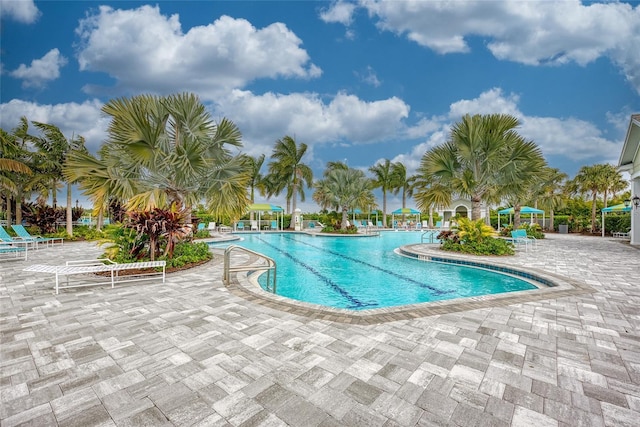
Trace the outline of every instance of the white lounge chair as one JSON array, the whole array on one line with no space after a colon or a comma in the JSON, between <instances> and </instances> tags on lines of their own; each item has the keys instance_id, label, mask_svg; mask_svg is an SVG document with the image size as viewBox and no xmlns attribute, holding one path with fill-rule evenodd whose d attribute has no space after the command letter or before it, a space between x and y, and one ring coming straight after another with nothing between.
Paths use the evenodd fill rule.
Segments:
<instances>
[{"instance_id":1,"label":"white lounge chair","mask_svg":"<svg viewBox=\"0 0 640 427\"><path fill-rule=\"evenodd\" d=\"M251 223L251 228L252 232L254 230L258 231L259 229L258 225L258 221L254 220L253 220L249 223Z\"/></svg>"}]
</instances>

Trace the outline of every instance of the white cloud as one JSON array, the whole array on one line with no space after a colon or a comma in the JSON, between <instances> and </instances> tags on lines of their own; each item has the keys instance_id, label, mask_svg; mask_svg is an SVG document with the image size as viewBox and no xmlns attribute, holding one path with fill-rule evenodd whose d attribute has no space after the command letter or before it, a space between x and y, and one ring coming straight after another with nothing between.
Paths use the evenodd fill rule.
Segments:
<instances>
[{"instance_id":1,"label":"white cloud","mask_svg":"<svg viewBox=\"0 0 640 427\"><path fill-rule=\"evenodd\" d=\"M8 17L22 23L29 24L34 23L40 15L40 12L35 5L33 0L0 0L0 18Z\"/></svg>"},{"instance_id":2,"label":"white cloud","mask_svg":"<svg viewBox=\"0 0 640 427\"><path fill-rule=\"evenodd\" d=\"M95 152L106 138L107 134L108 119L101 114L102 103L97 100L86 101L81 104L75 103L70 103L50 105L45 105L14 99L7 103L0 104L0 126L8 132L19 124L20 117L25 116L28 120L51 124L57 126L67 138L80 135L85 138L86 146L91 152ZM34 127L31 132L36 132Z\"/></svg>"},{"instance_id":3,"label":"white cloud","mask_svg":"<svg viewBox=\"0 0 640 427\"><path fill-rule=\"evenodd\" d=\"M378 87L381 85L381 81L379 80L375 71L371 66L367 66L366 71L362 73L355 72L354 74L363 82L370 85L374 87Z\"/></svg>"},{"instance_id":4,"label":"white cloud","mask_svg":"<svg viewBox=\"0 0 640 427\"><path fill-rule=\"evenodd\" d=\"M223 16L208 25L194 27L183 33L178 15L166 16L161 14L159 7L144 6L133 10L116 10L106 6L101 6L98 13L83 19L76 31L82 40L78 55L80 70L104 72L116 79L118 88L123 91L166 93L181 91L194 91L204 99L215 99L223 92L235 88L240 88L258 78L316 78L322 71L312 63L306 51L300 47L302 41L282 23L274 23L259 30L246 20ZM88 92L96 91L101 88L87 87Z\"/></svg>"},{"instance_id":5,"label":"white cloud","mask_svg":"<svg viewBox=\"0 0 640 427\"><path fill-rule=\"evenodd\" d=\"M320 19L325 22L330 23L340 23L344 25L349 25L352 23L354 10L355 10L356 6L355 4L342 1L339 0L330 5L331 6L327 8L320 11Z\"/></svg>"},{"instance_id":6,"label":"white cloud","mask_svg":"<svg viewBox=\"0 0 640 427\"><path fill-rule=\"evenodd\" d=\"M13 77L23 80L22 85L23 88L34 87L38 88L43 86L48 82L56 79L60 77L60 68L66 65L68 61L65 57L61 55L59 49L55 48L51 50L40 59L34 59L29 67L22 63L16 70L9 73Z\"/></svg>"},{"instance_id":7,"label":"white cloud","mask_svg":"<svg viewBox=\"0 0 640 427\"><path fill-rule=\"evenodd\" d=\"M413 0L402 1L362 0L359 4L378 19L377 24L380 29L393 32L442 54L469 52L468 38L475 36L485 38L487 47L496 58L531 65L560 65L573 62L583 66L601 57L607 57L620 67L628 81L640 92L640 6L634 6L628 3L614 2L583 4L580 0L550 1L478 1L448 2Z\"/></svg>"},{"instance_id":8,"label":"white cloud","mask_svg":"<svg viewBox=\"0 0 640 427\"><path fill-rule=\"evenodd\" d=\"M296 93L287 95L271 93L255 95L247 91L235 90L229 97L220 99L214 115L230 118L239 126L243 133L243 139L249 147L256 145L262 145L271 149L275 140L286 135L295 136L298 141L304 142L311 147L316 144L343 142L354 144L366 144L395 138L403 128L402 121L408 117L409 106L397 97L376 101L366 102L353 95L339 93L327 103L315 93Z\"/></svg>"}]
</instances>

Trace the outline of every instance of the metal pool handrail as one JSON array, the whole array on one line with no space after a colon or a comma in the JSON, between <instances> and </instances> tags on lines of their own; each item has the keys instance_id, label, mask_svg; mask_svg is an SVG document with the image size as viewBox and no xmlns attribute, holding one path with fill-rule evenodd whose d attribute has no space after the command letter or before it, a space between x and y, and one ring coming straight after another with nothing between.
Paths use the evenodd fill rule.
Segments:
<instances>
[{"instance_id":1,"label":"metal pool handrail","mask_svg":"<svg viewBox=\"0 0 640 427\"><path fill-rule=\"evenodd\" d=\"M235 245L231 245L225 249L224 256L223 283L228 286L230 283L230 273L234 272L249 271L256 271L267 270L267 275L266 290L276 294L276 264L274 260L267 256L243 247ZM231 265L231 253L235 250L240 250L258 257L266 261L267 265L256 266L254 265L244 265L233 267ZM271 289L269 286L271 275L271 270L273 270L273 279Z\"/></svg>"},{"instance_id":2,"label":"metal pool handrail","mask_svg":"<svg viewBox=\"0 0 640 427\"><path fill-rule=\"evenodd\" d=\"M425 235L429 234L429 243L434 243L434 238L438 232L438 230L429 230L421 234L421 243L425 243L424 241Z\"/></svg>"}]
</instances>

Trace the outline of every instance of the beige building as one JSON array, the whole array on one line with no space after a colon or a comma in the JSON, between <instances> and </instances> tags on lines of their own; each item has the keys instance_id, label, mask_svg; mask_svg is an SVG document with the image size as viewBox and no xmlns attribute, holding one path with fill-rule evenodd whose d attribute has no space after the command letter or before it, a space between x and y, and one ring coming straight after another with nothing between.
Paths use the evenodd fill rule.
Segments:
<instances>
[{"instance_id":1,"label":"beige building","mask_svg":"<svg viewBox=\"0 0 640 427\"><path fill-rule=\"evenodd\" d=\"M618 170L629 173L630 177L631 191L631 223L630 244L640 246L640 114L635 114L631 116L629 127L625 139L618 165Z\"/></svg>"}]
</instances>

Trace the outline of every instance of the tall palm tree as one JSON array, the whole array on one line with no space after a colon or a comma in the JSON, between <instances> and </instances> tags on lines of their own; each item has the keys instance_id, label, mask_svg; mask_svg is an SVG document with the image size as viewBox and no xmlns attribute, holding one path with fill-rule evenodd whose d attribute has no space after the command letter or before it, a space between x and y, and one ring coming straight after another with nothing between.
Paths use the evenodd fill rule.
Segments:
<instances>
[{"instance_id":1,"label":"tall palm tree","mask_svg":"<svg viewBox=\"0 0 640 427\"><path fill-rule=\"evenodd\" d=\"M568 177L567 175L556 168L546 168L543 177L542 182L536 195L536 207L549 212L549 229L554 231L554 212L558 209L563 208L566 204L566 197L565 184Z\"/></svg>"},{"instance_id":2,"label":"tall palm tree","mask_svg":"<svg viewBox=\"0 0 640 427\"><path fill-rule=\"evenodd\" d=\"M0 186L6 199L7 209L6 211L8 224L12 224L12 200L15 199L16 203L16 217L17 223L21 223L21 203L23 194L32 178L33 174L32 170L29 166L32 160L32 153L26 149L25 138L28 122L26 118L22 117L19 125L10 133L0 128Z\"/></svg>"},{"instance_id":3,"label":"tall palm tree","mask_svg":"<svg viewBox=\"0 0 640 427\"><path fill-rule=\"evenodd\" d=\"M271 157L273 159L269 164L269 177L271 184L271 191L277 194L286 189L287 193L287 209L289 212L289 206L291 202L292 207L290 212L295 212L296 208L298 194L301 201L305 201L305 197L304 186L310 189L313 179L313 175L311 167L301 162L308 148L304 142L298 145L294 138L286 136L276 141ZM292 221L291 227L295 227Z\"/></svg>"},{"instance_id":4,"label":"tall palm tree","mask_svg":"<svg viewBox=\"0 0 640 427\"><path fill-rule=\"evenodd\" d=\"M265 192L265 186L264 177L260 172L265 160L265 155L261 154L260 156L254 157L246 155L243 155L243 159L246 163L249 174L249 183L248 181L250 203L255 203L255 190L259 191L262 196ZM254 220L254 212L250 211L250 219Z\"/></svg>"},{"instance_id":5,"label":"tall palm tree","mask_svg":"<svg viewBox=\"0 0 640 427\"><path fill-rule=\"evenodd\" d=\"M388 159L384 159L381 163L378 163L370 167L369 170L374 175L373 182L374 188L380 188L382 192L383 200L382 208L383 212L383 227L387 228L387 192L393 192L396 187L396 177L393 172L392 162Z\"/></svg>"},{"instance_id":6,"label":"tall palm tree","mask_svg":"<svg viewBox=\"0 0 640 427\"><path fill-rule=\"evenodd\" d=\"M233 156L229 147L241 147L241 134L236 125L224 118L216 124L196 95L186 93L163 97L146 95L110 100L101 110L112 119L108 129L109 136L100 152L100 158L84 155L75 155L68 165L68 176L78 176L74 168L99 171L98 178L92 179L86 176L79 185L103 208L110 196L125 201L128 209L150 210L156 207L167 208L173 204L188 211L204 198L210 211L220 216L237 218L245 211L248 201L246 189L249 177L245 162L239 155Z\"/></svg>"},{"instance_id":7,"label":"tall palm tree","mask_svg":"<svg viewBox=\"0 0 640 427\"><path fill-rule=\"evenodd\" d=\"M608 207L609 194L612 198L619 192L623 191L627 188L628 184L622 177L620 173L613 165L609 164L604 164L602 172L604 181L603 186L604 189L603 194L604 207Z\"/></svg>"},{"instance_id":8,"label":"tall palm tree","mask_svg":"<svg viewBox=\"0 0 640 427\"><path fill-rule=\"evenodd\" d=\"M472 220L478 220L480 216L482 202L494 200L507 194L511 185L513 190L513 183L524 183L533 179L545 163L540 150L536 144L521 137L515 129L519 124L518 119L510 115L498 114L466 116L454 125L450 137L446 143L433 148L426 153L421 160L420 170L426 181L431 182L430 191L422 193L432 201L436 200L445 205L450 203L453 195L470 198L472 205Z\"/></svg>"},{"instance_id":9,"label":"tall palm tree","mask_svg":"<svg viewBox=\"0 0 640 427\"><path fill-rule=\"evenodd\" d=\"M400 193L402 201L402 208L406 208L407 198L411 196L412 192L412 179L407 175L407 171L406 167L403 163L399 162L394 162L391 166L391 172L394 177L395 192L394 194Z\"/></svg>"},{"instance_id":10,"label":"tall palm tree","mask_svg":"<svg viewBox=\"0 0 640 427\"><path fill-rule=\"evenodd\" d=\"M75 151L86 151L84 144L84 138L80 136L72 136L69 140L56 125L33 121L34 126L40 131L42 136L30 136L30 140L38 149L45 177L50 183L50 187L53 207L57 208L57 187L60 182L65 180L63 173L63 166L70 152ZM66 231L69 236L73 236L72 211L72 181L66 180L66 188L67 194L66 205Z\"/></svg>"},{"instance_id":11,"label":"tall palm tree","mask_svg":"<svg viewBox=\"0 0 640 427\"><path fill-rule=\"evenodd\" d=\"M324 209L332 208L337 206L342 212L341 229L346 229L348 220L348 210L359 208L363 209L367 208L373 204L375 198L371 189L372 183L362 171L350 168L346 169L338 168L332 168L327 171L322 180L317 181L314 185L315 190L312 198Z\"/></svg>"},{"instance_id":12,"label":"tall palm tree","mask_svg":"<svg viewBox=\"0 0 640 427\"><path fill-rule=\"evenodd\" d=\"M595 233L597 222L596 218L597 204L597 199L599 194L603 195L606 207L608 193L611 191L615 192L620 191L626 187L626 182L622 188L621 175L616 171L614 167L608 164L596 164L589 166L582 166L572 181L568 182L568 187L571 192L575 194L590 194L591 200L591 232Z\"/></svg>"}]
</instances>

